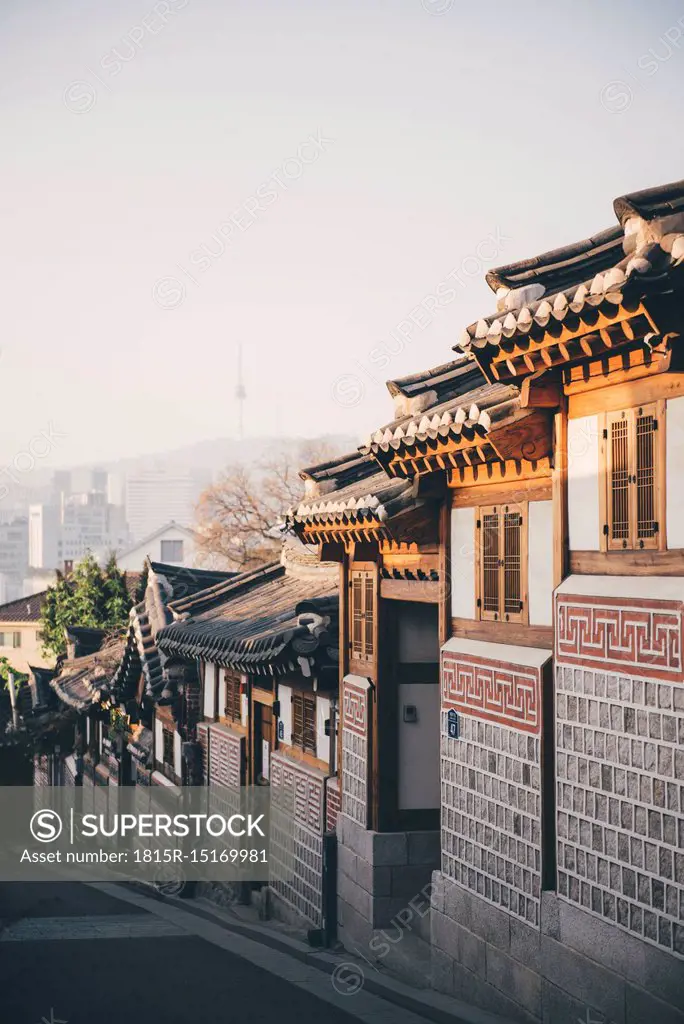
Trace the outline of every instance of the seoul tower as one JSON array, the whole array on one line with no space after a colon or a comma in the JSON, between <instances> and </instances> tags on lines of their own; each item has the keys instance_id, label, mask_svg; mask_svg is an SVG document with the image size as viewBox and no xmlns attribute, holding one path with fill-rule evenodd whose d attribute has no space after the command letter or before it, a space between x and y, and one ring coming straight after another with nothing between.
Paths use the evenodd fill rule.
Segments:
<instances>
[{"instance_id":1,"label":"seoul tower","mask_svg":"<svg viewBox=\"0 0 684 1024\"><path fill-rule=\"evenodd\" d=\"M238 345L238 381L235 391L235 395L238 405L238 430L239 438L242 440L244 436L244 402L246 398L246 390L243 383L242 362L242 345Z\"/></svg>"}]
</instances>

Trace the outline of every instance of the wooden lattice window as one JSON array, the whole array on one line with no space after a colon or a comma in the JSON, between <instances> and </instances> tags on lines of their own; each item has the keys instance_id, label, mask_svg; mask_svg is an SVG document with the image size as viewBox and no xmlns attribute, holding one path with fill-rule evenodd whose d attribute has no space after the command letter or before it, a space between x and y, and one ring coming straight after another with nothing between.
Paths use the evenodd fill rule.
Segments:
<instances>
[{"instance_id":1,"label":"wooden lattice window","mask_svg":"<svg viewBox=\"0 0 684 1024\"><path fill-rule=\"evenodd\" d=\"M367 570L352 570L350 576L350 630L351 634L350 647L351 660L359 661L372 661L374 653L375 596L375 573L373 569Z\"/></svg>"},{"instance_id":2,"label":"wooden lattice window","mask_svg":"<svg viewBox=\"0 0 684 1024\"><path fill-rule=\"evenodd\" d=\"M526 525L526 507L506 504L479 508L477 518L479 586L478 607L480 618L501 621L523 621L526 601L525 585L527 550Z\"/></svg>"},{"instance_id":3,"label":"wooden lattice window","mask_svg":"<svg viewBox=\"0 0 684 1024\"><path fill-rule=\"evenodd\" d=\"M663 489L662 473L664 469L660 455L659 433L662 417L656 403L606 414L603 441L605 496L604 500L605 516L603 533L607 550L627 550L654 549L660 546L661 515L659 511Z\"/></svg>"},{"instance_id":4,"label":"wooden lattice window","mask_svg":"<svg viewBox=\"0 0 684 1024\"><path fill-rule=\"evenodd\" d=\"M226 672L224 674L224 716L230 720L237 723L241 723L242 717L241 681L239 676Z\"/></svg>"},{"instance_id":5,"label":"wooden lattice window","mask_svg":"<svg viewBox=\"0 0 684 1024\"><path fill-rule=\"evenodd\" d=\"M172 769L174 768L174 734L172 730L163 727L162 732L162 759L164 765Z\"/></svg>"},{"instance_id":6,"label":"wooden lattice window","mask_svg":"<svg viewBox=\"0 0 684 1024\"><path fill-rule=\"evenodd\" d=\"M295 692L292 697L292 744L307 752L316 755L316 700L313 694L301 692Z\"/></svg>"}]
</instances>

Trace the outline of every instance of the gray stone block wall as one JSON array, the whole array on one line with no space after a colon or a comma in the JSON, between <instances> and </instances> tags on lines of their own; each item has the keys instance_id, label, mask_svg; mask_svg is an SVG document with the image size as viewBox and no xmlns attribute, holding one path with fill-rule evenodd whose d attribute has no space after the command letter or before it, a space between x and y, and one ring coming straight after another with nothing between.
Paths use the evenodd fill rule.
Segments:
<instances>
[{"instance_id":1,"label":"gray stone block wall","mask_svg":"<svg viewBox=\"0 0 684 1024\"><path fill-rule=\"evenodd\" d=\"M471 715L459 715L460 737L454 740L447 735L446 714L443 710L441 736L442 817L442 870L447 877L536 927L539 923L541 882L541 804L540 739L538 735L493 722L483 721Z\"/></svg>"},{"instance_id":2,"label":"gray stone block wall","mask_svg":"<svg viewBox=\"0 0 684 1024\"><path fill-rule=\"evenodd\" d=\"M684 684L614 675L573 666L556 666L557 854L559 895L590 912L680 956L684 956Z\"/></svg>"},{"instance_id":3,"label":"gray stone block wall","mask_svg":"<svg viewBox=\"0 0 684 1024\"><path fill-rule=\"evenodd\" d=\"M430 928L430 895L433 871L439 863L439 835L437 831L425 832L378 833L361 827L347 815L340 813L337 823L338 851L338 919L340 940L350 950L361 950L368 959L383 960L389 965L401 946L404 953L408 946L407 937L419 941L412 955L423 959L423 966L429 956ZM422 984L426 981L427 970L422 966Z\"/></svg>"},{"instance_id":4,"label":"gray stone block wall","mask_svg":"<svg viewBox=\"0 0 684 1024\"><path fill-rule=\"evenodd\" d=\"M517 1021L551 1024L575 1024L586 1021L607 1024L641 1024L657 1019L660 1024L684 1024L682 994L684 990L684 964L666 951L648 946L613 923L596 918L550 892L543 892L540 904L540 928L536 928L501 910L438 872L433 875L431 925L433 988Z\"/></svg>"}]
</instances>

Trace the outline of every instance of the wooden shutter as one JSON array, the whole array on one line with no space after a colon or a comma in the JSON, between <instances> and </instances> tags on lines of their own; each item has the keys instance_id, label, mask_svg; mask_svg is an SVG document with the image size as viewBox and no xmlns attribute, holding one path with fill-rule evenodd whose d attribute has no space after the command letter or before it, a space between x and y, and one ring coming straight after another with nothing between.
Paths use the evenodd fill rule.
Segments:
<instances>
[{"instance_id":1,"label":"wooden shutter","mask_svg":"<svg viewBox=\"0 0 684 1024\"><path fill-rule=\"evenodd\" d=\"M302 746L303 750L315 755L316 751L316 708L315 697L308 694L303 694L303 735Z\"/></svg>"},{"instance_id":2,"label":"wooden shutter","mask_svg":"<svg viewBox=\"0 0 684 1024\"><path fill-rule=\"evenodd\" d=\"M630 417L628 412L624 411L620 413L609 414L607 418L607 427L606 448L608 493L607 497L608 523L608 548L613 550L630 547L630 483L631 479L630 462Z\"/></svg>"},{"instance_id":3,"label":"wooden shutter","mask_svg":"<svg viewBox=\"0 0 684 1024\"><path fill-rule=\"evenodd\" d=\"M480 537L479 550L479 573L480 591L479 598L480 618L501 621L522 621L524 612L527 548L524 529L525 519L520 506L513 505L481 507L478 521Z\"/></svg>"},{"instance_id":4,"label":"wooden shutter","mask_svg":"<svg viewBox=\"0 0 684 1024\"><path fill-rule=\"evenodd\" d=\"M297 692L292 695L292 745L300 747L303 751L316 755L316 703L313 694Z\"/></svg>"},{"instance_id":5,"label":"wooden shutter","mask_svg":"<svg viewBox=\"0 0 684 1024\"><path fill-rule=\"evenodd\" d=\"M635 531L635 547L657 548L659 526L657 508L657 489L658 485L657 462L658 447L657 442L658 421L655 406L637 408L635 412L634 431L635 438L634 453L634 484L636 492L635 509L636 514Z\"/></svg>"},{"instance_id":6,"label":"wooden shutter","mask_svg":"<svg viewBox=\"0 0 684 1024\"><path fill-rule=\"evenodd\" d=\"M300 693L294 693L292 697L292 744L301 747L303 743L304 729L304 716L303 695Z\"/></svg>"},{"instance_id":7,"label":"wooden shutter","mask_svg":"<svg viewBox=\"0 0 684 1024\"><path fill-rule=\"evenodd\" d=\"M498 619L500 612L500 516L497 508L481 511L481 611L483 619Z\"/></svg>"},{"instance_id":8,"label":"wooden shutter","mask_svg":"<svg viewBox=\"0 0 684 1024\"><path fill-rule=\"evenodd\" d=\"M505 618L518 618L522 611L522 538L522 527L523 521L522 514L518 511L510 511L505 507L503 517L503 573L504 577L503 596L503 614Z\"/></svg>"},{"instance_id":9,"label":"wooden shutter","mask_svg":"<svg viewBox=\"0 0 684 1024\"><path fill-rule=\"evenodd\" d=\"M351 656L351 660L362 661L372 661L374 653L375 603L375 573L374 569L362 570L351 570L350 579Z\"/></svg>"},{"instance_id":10,"label":"wooden shutter","mask_svg":"<svg viewBox=\"0 0 684 1024\"><path fill-rule=\"evenodd\" d=\"M241 709L241 686L239 677L224 671L225 691L225 702L224 713L227 718L236 723L241 723L242 716Z\"/></svg>"},{"instance_id":11,"label":"wooden shutter","mask_svg":"<svg viewBox=\"0 0 684 1024\"><path fill-rule=\"evenodd\" d=\"M351 652L353 658L362 658L364 650L364 627L363 606L364 602L363 579L361 573L352 573L351 586L352 645Z\"/></svg>"},{"instance_id":12,"label":"wooden shutter","mask_svg":"<svg viewBox=\"0 0 684 1024\"><path fill-rule=\"evenodd\" d=\"M606 496L606 524L604 529L607 550L658 548L660 525L659 518L660 492L662 485L658 438L658 410L655 404L607 414L604 433Z\"/></svg>"}]
</instances>

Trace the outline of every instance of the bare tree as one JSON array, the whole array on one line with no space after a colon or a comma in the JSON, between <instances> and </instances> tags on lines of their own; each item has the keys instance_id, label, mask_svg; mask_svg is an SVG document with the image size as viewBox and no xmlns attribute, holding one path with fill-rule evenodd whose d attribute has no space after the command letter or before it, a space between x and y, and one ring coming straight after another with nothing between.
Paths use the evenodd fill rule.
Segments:
<instances>
[{"instance_id":1,"label":"bare tree","mask_svg":"<svg viewBox=\"0 0 684 1024\"><path fill-rule=\"evenodd\" d=\"M333 459L340 452L325 440L300 445L298 449L279 449L269 452L264 459L250 466L235 464L228 467L216 482L202 493L196 509L198 544L204 563L212 566L245 571L278 558L281 546L281 537L278 525L287 509L300 501L303 493L303 482L299 476L300 468Z\"/></svg>"}]
</instances>

